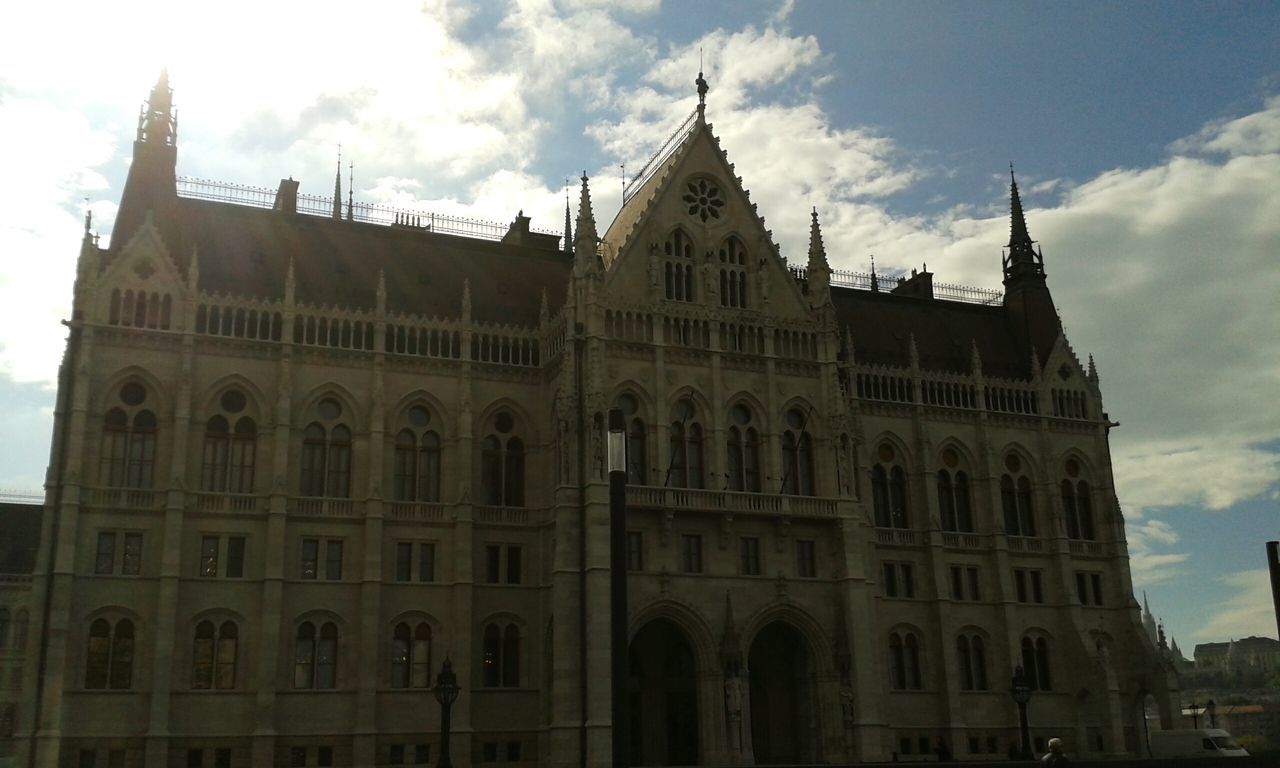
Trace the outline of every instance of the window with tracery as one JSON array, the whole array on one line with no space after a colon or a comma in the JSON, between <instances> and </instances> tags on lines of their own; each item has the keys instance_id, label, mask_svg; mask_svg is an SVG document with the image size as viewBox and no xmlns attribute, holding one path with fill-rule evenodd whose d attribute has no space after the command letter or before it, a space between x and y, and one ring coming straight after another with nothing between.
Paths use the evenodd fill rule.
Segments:
<instances>
[{"instance_id":1,"label":"window with tracery","mask_svg":"<svg viewBox=\"0 0 1280 768\"><path fill-rule=\"evenodd\" d=\"M318 629L315 623L308 621L299 625L295 639L295 664L294 687L298 689L334 689L336 685L336 676L339 632L334 622L324 622Z\"/></svg>"},{"instance_id":2,"label":"window with tracery","mask_svg":"<svg viewBox=\"0 0 1280 768\"><path fill-rule=\"evenodd\" d=\"M871 467L871 479L874 522L877 527L908 528L906 477L904 470L897 462L896 451L890 443L886 442L880 445L877 451L878 462Z\"/></svg>"},{"instance_id":3,"label":"window with tracery","mask_svg":"<svg viewBox=\"0 0 1280 768\"><path fill-rule=\"evenodd\" d=\"M896 690L922 690L922 678L920 668L920 654L919 641L915 633L908 631L892 632L889 637L890 677L891 687Z\"/></svg>"},{"instance_id":4,"label":"window with tracery","mask_svg":"<svg viewBox=\"0 0 1280 768\"><path fill-rule=\"evenodd\" d=\"M305 428L303 437L300 492L302 496L340 498L350 498L351 476L352 436L350 428L342 422L343 408L337 399L329 397L321 400L314 411L316 419Z\"/></svg>"},{"instance_id":5,"label":"window with tracery","mask_svg":"<svg viewBox=\"0 0 1280 768\"><path fill-rule=\"evenodd\" d=\"M102 443L100 458L100 483L110 487L148 489L153 487L157 432L157 420L155 414L145 406L148 396L147 388L139 382L129 381L122 386L118 394L118 403L109 409L104 417Z\"/></svg>"},{"instance_id":6,"label":"window with tracery","mask_svg":"<svg viewBox=\"0 0 1280 768\"><path fill-rule=\"evenodd\" d=\"M946 531L971 533L974 529L968 474L960 467L959 453L954 448L946 448L942 453L943 468L936 473L937 490L942 528Z\"/></svg>"},{"instance_id":7,"label":"window with tracery","mask_svg":"<svg viewBox=\"0 0 1280 768\"><path fill-rule=\"evenodd\" d=\"M123 690L132 688L132 670L134 654L134 624L128 619L119 619L114 625L106 618L99 618L90 625L86 653L85 689L112 689Z\"/></svg>"},{"instance_id":8,"label":"window with tracery","mask_svg":"<svg viewBox=\"0 0 1280 768\"><path fill-rule=\"evenodd\" d=\"M1073 458L1067 460L1064 467L1067 478L1061 482L1061 495L1065 519L1065 525L1068 538L1079 540L1095 540L1094 522L1089 484L1081 477L1082 471L1078 461Z\"/></svg>"},{"instance_id":9,"label":"window with tracery","mask_svg":"<svg viewBox=\"0 0 1280 768\"><path fill-rule=\"evenodd\" d=\"M1006 473L1001 476L1001 499L1006 535L1032 537L1036 536L1036 529L1033 508L1031 480L1026 473L1021 459L1016 453L1009 453L1005 459Z\"/></svg>"},{"instance_id":10,"label":"window with tracery","mask_svg":"<svg viewBox=\"0 0 1280 768\"><path fill-rule=\"evenodd\" d=\"M985 643L981 635L976 634L968 635L962 634L957 637L957 657L960 667L960 684L961 690L971 691L975 690L984 691L989 689Z\"/></svg>"},{"instance_id":11,"label":"window with tracery","mask_svg":"<svg viewBox=\"0 0 1280 768\"><path fill-rule=\"evenodd\" d=\"M754 424L754 414L746 404L738 403L730 409L730 423L727 432L727 489L733 491L760 492L761 488L760 457L760 444L759 433Z\"/></svg>"},{"instance_id":12,"label":"window with tracery","mask_svg":"<svg viewBox=\"0 0 1280 768\"><path fill-rule=\"evenodd\" d=\"M437 502L440 497L441 465L441 443L439 435L432 427L432 414L426 406L416 403L405 412L405 426L396 434L393 464L393 496L395 500L404 501Z\"/></svg>"},{"instance_id":13,"label":"window with tracery","mask_svg":"<svg viewBox=\"0 0 1280 768\"><path fill-rule=\"evenodd\" d=\"M492 419L490 433L481 441L481 478L484 504L490 506L502 506L521 507L525 502L525 454L521 438L516 435L516 427L514 418L509 411L501 410Z\"/></svg>"},{"instance_id":14,"label":"window with tracery","mask_svg":"<svg viewBox=\"0 0 1280 768\"><path fill-rule=\"evenodd\" d=\"M257 433L255 421L249 415L242 415L247 405L247 399L240 389L227 389L219 399L219 412L210 417L206 423L201 479L202 491L225 493L253 493Z\"/></svg>"},{"instance_id":15,"label":"window with tracery","mask_svg":"<svg viewBox=\"0 0 1280 768\"><path fill-rule=\"evenodd\" d=\"M746 249L740 240L735 237L730 237L721 246L719 250L720 272L720 299L722 307L735 308L747 308L748 304L747 260Z\"/></svg>"},{"instance_id":16,"label":"window with tracery","mask_svg":"<svg viewBox=\"0 0 1280 768\"><path fill-rule=\"evenodd\" d=\"M682 198L687 207L687 213L693 217L704 223L711 219L719 219L721 215L721 209L726 205L719 186L712 180L704 178L697 178L686 183L686 191Z\"/></svg>"},{"instance_id":17,"label":"window with tracery","mask_svg":"<svg viewBox=\"0 0 1280 768\"><path fill-rule=\"evenodd\" d=\"M1033 690L1046 691L1052 690L1052 683L1050 671L1049 649L1047 639L1043 637L1024 636L1021 640L1021 646L1022 666L1026 679Z\"/></svg>"},{"instance_id":18,"label":"window with tracery","mask_svg":"<svg viewBox=\"0 0 1280 768\"><path fill-rule=\"evenodd\" d=\"M647 462L647 434L645 422L639 413L639 403L636 397L628 392L618 396L615 406L622 411L626 433L626 451L627 483L638 485L649 485Z\"/></svg>"},{"instance_id":19,"label":"window with tracery","mask_svg":"<svg viewBox=\"0 0 1280 768\"><path fill-rule=\"evenodd\" d=\"M788 409L784 417L786 428L782 435L783 478L782 493L794 495L811 496L815 494L813 447L812 437L807 430L810 414L797 408Z\"/></svg>"},{"instance_id":20,"label":"window with tracery","mask_svg":"<svg viewBox=\"0 0 1280 768\"><path fill-rule=\"evenodd\" d=\"M199 690L215 689L228 690L235 688L238 647L238 627L235 622L229 620L217 625L211 620L203 620L196 627L193 647L191 688Z\"/></svg>"},{"instance_id":21,"label":"window with tracery","mask_svg":"<svg viewBox=\"0 0 1280 768\"><path fill-rule=\"evenodd\" d=\"M693 488L705 488L703 453L703 432L696 406L691 398L681 398L673 410L670 431L670 458L665 485L670 487Z\"/></svg>"},{"instance_id":22,"label":"window with tracery","mask_svg":"<svg viewBox=\"0 0 1280 768\"><path fill-rule=\"evenodd\" d=\"M400 622L394 627L391 651L391 688L431 688L430 678L432 634L430 626L423 620L415 624Z\"/></svg>"},{"instance_id":23,"label":"window with tracery","mask_svg":"<svg viewBox=\"0 0 1280 768\"><path fill-rule=\"evenodd\" d=\"M508 624L504 628L492 623L486 626L483 637L483 647L481 663L484 687L516 688L520 686L520 647L521 641L519 628L514 624Z\"/></svg>"},{"instance_id":24,"label":"window with tracery","mask_svg":"<svg viewBox=\"0 0 1280 768\"><path fill-rule=\"evenodd\" d=\"M694 302L694 285L693 246L692 241L682 229L676 228L669 236L664 244L664 254L666 258L664 264L665 296L668 300Z\"/></svg>"}]
</instances>

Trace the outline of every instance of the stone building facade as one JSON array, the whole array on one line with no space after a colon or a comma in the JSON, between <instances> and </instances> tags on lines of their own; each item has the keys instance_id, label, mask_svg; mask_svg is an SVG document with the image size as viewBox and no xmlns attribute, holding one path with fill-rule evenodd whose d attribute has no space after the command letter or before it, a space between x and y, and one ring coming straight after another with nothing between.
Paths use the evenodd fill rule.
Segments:
<instances>
[{"instance_id":1,"label":"stone building facade","mask_svg":"<svg viewBox=\"0 0 1280 768\"><path fill-rule=\"evenodd\" d=\"M19 723L19 763L50 767L420 765L438 761L438 710L429 685L448 656L463 688L453 714L455 764L608 765L611 684L630 687L634 764L713 765L922 759L942 745L959 757L1005 756L1017 733L1008 680L1020 664L1036 689L1029 711L1036 740L1064 735L1077 755L1136 750L1147 696L1173 713L1177 683L1144 634L1132 590L1097 375L1067 344L1013 185L1012 238L1003 259L1004 295L935 286L928 271L889 281L832 271L815 211L808 256L785 262L705 118L704 101L630 187L615 222L599 237L584 176L575 225L560 236L534 231L521 215L506 229L412 214L302 196L290 179L273 196L177 179L177 129L165 77L144 108L111 245L102 249L86 227L59 390L50 481L31 604L50 607L32 620L48 664L26 676L39 715ZM630 680L610 680L608 515L603 416L616 405L627 415Z\"/></svg>"}]
</instances>

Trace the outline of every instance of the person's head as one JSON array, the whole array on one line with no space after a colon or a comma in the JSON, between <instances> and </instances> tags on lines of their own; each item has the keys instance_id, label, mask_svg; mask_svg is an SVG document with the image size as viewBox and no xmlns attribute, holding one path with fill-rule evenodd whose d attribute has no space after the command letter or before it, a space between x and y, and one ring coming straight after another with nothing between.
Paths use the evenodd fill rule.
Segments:
<instances>
[{"instance_id":1,"label":"person's head","mask_svg":"<svg viewBox=\"0 0 1280 768\"><path fill-rule=\"evenodd\" d=\"M1051 738L1048 743L1049 752L1058 753L1062 752L1063 746L1063 741L1059 738Z\"/></svg>"}]
</instances>

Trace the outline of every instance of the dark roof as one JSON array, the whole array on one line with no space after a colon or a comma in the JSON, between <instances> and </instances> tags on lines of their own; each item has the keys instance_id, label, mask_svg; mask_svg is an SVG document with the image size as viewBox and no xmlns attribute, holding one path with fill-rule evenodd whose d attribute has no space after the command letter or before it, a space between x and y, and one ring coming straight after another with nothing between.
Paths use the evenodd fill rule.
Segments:
<instances>
[{"instance_id":1,"label":"dark roof","mask_svg":"<svg viewBox=\"0 0 1280 768\"><path fill-rule=\"evenodd\" d=\"M966 374L971 372L973 341L977 342L984 375L1027 380L1030 374L1030 360L1021 351L1010 329L1007 310L1003 307L924 298L833 286L832 298L841 328L851 327L855 363L906 367L910 365L909 342L913 334L922 369Z\"/></svg>"},{"instance_id":2,"label":"dark roof","mask_svg":"<svg viewBox=\"0 0 1280 768\"><path fill-rule=\"evenodd\" d=\"M13 574L31 574L34 570L40 535L42 505L36 504L0 502L0 573Z\"/></svg>"},{"instance_id":3,"label":"dark roof","mask_svg":"<svg viewBox=\"0 0 1280 768\"><path fill-rule=\"evenodd\" d=\"M158 223L167 246L185 273L192 248L198 248L199 286L205 291L261 298L282 299L290 257L295 269L296 301L307 304L369 309L375 306L379 270L385 270L388 310L446 318L460 318L464 279L470 284L473 320L526 326L537 325L544 288L551 314L563 304L572 263L571 258L558 250L429 232L422 229L350 221L181 197Z\"/></svg>"}]
</instances>

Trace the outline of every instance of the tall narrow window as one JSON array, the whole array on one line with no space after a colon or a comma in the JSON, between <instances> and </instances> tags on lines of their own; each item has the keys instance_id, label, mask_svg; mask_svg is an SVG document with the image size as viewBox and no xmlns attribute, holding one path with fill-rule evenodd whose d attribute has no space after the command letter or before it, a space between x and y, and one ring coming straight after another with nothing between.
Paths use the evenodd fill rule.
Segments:
<instances>
[{"instance_id":1,"label":"tall narrow window","mask_svg":"<svg viewBox=\"0 0 1280 768\"><path fill-rule=\"evenodd\" d=\"M191 688L199 690L215 688L222 690L229 690L235 688L235 674L238 640L238 628L234 622L225 621L215 630L215 623L205 619L198 624L195 631L192 658L192 673Z\"/></svg>"},{"instance_id":2,"label":"tall narrow window","mask_svg":"<svg viewBox=\"0 0 1280 768\"><path fill-rule=\"evenodd\" d=\"M253 489L257 433L254 420L244 413L248 400L239 389L227 389L219 399L219 412L210 417L206 423L201 479L201 489L208 492L251 493Z\"/></svg>"},{"instance_id":3,"label":"tall narrow window","mask_svg":"<svg viewBox=\"0 0 1280 768\"><path fill-rule=\"evenodd\" d=\"M894 447L887 442L880 445L877 454L879 461L871 469L872 498L875 524L880 527L908 528L906 476L902 468L896 463L897 457Z\"/></svg>"},{"instance_id":4,"label":"tall narrow window","mask_svg":"<svg viewBox=\"0 0 1280 768\"><path fill-rule=\"evenodd\" d=\"M134 625L129 619L122 619L115 624L111 640L111 644L108 687L115 689L129 689L132 685L132 669L134 654Z\"/></svg>"},{"instance_id":5,"label":"tall narrow window","mask_svg":"<svg viewBox=\"0 0 1280 768\"><path fill-rule=\"evenodd\" d=\"M130 381L121 386L118 396L119 404L107 410L103 422L103 433L100 457L100 482L106 486L142 489L153 487L157 429L157 421L153 412L142 407L146 401L148 393L145 387L136 381Z\"/></svg>"},{"instance_id":6,"label":"tall narrow window","mask_svg":"<svg viewBox=\"0 0 1280 768\"><path fill-rule=\"evenodd\" d=\"M648 485L646 425L639 414L639 403L634 395L627 393L618 397L615 406L622 411L626 430L626 462L629 484L640 485Z\"/></svg>"},{"instance_id":7,"label":"tall narrow window","mask_svg":"<svg viewBox=\"0 0 1280 768\"><path fill-rule=\"evenodd\" d=\"M522 507L525 501L525 457L522 439L516 435L515 420L510 412L503 410L494 415L491 426L492 432L481 441L481 476L484 504L491 506Z\"/></svg>"},{"instance_id":8,"label":"tall narrow window","mask_svg":"<svg viewBox=\"0 0 1280 768\"><path fill-rule=\"evenodd\" d=\"M1052 690L1049 663L1049 654L1047 641L1044 637L1033 638L1029 636L1024 636L1021 641L1022 664L1026 678L1032 689L1045 691Z\"/></svg>"},{"instance_id":9,"label":"tall narrow window","mask_svg":"<svg viewBox=\"0 0 1280 768\"><path fill-rule=\"evenodd\" d=\"M697 408L692 399L686 397L680 400L673 409L670 433L670 462L664 484L670 487L693 488L702 488L706 486L703 471L703 451L702 428L698 418Z\"/></svg>"},{"instance_id":10,"label":"tall narrow window","mask_svg":"<svg viewBox=\"0 0 1280 768\"><path fill-rule=\"evenodd\" d=\"M315 686L315 669L316 629L314 624L310 622L305 622L298 627L295 642L295 664L294 687L300 689L309 689Z\"/></svg>"},{"instance_id":11,"label":"tall narrow window","mask_svg":"<svg viewBox=\"0 0 1280 768\"><path fill-rule=\"evenodd\" d=\"M405 414L406 426L397 434L395 447L393 487L395 499L403 501L439 502L440 492L441 445L439 436L432 428L432 415L426 406L418 404L410 407Z\"/></svg>"},{"instance_id":12,"label":"tall narrow window","mask_svg":"<svg viewBox=\"0 0 1280 768\"><path fill-rule=\"evenodd\" d=\"M340 422L343 412L341 404L335 398L324 398L317 405L316 412L317 420L312 422L304 429L302 450L300 491L303 496L342 498L349 498L350 494L352 442L352 433L346 425Z\"/></svg>"},{"instance_id":13,"label":"tall narrow window","mask_svg":"<svg viewBox=\"0 0 1280 768\"><path fill-rule=\"evenodd\" d=\"M973 533L973 523L970 500L968 477L964 470L959 468L960 461L958 452L952 448L946 448L942 454L943 468L936 473L936 485L941 523L944 531Z\"/></svg>"},{"instance_id":14,"label":"tall narrow window","mask_svg":"<svg viewBox=\"0 0 1280 768\"><path fill-rule=\"evenodd\" d=\"M733 308L744 308L748 306L746 270L747 259L746 250L741 241L735 237L731 237L722 243L719 250L720 272L720 301L722 307Z\"/></svg>"},{"instance_id":15,"label":"tall narrow window","mask_svg":"<svg viewBox=\"0 0 1280 768\"><path fill-rule=\"evenodd\" d=\"M403 688L408 687L409 681L411 645L409 624L401 623L394 628L391 649L391 688Z\"/></svg>"},{"instance_id":16,"label":"tall narrow window","mask_svg":"<svg viewBox=\"0 0 1280 768\"><path fill-rule=\"evenodd\" d=\"M336 625L331 622L327 622L321 627L319 640L316 645L316 681L315 688L320 689L332 689L336 687L336 679L338 644L338 633Z\"/></svg>"},{"instance_id":17,"label":"tall narrow window","mask_svg":"<svg viewBox=\"0 0 1280 768\"><path fill-rule=\"evenodd\" d=\"M432 637L430 625L422 621L415 627L411 652L411 676L410 680L412 687L421 688L431 687L431 647Z\"/></svg>"},{"instance_id":18,"label":"tall narrow window","mask_svg":"<svg viewBox=\"0 0 1280 768\"><path fill-rule=\"evenodd\" d=\"M483 639L483 652L482 661L483 683L485 687L499 687L501 680L501 632L497 625L491 624L485 628Z\"/></svg>"},{"instance_id":19,"label":"tall narrow window","mask_svg":"<svg viewBox=\"0 0 1280 768\"><path fill-rule=\"evenodd\" d=\"M693 266L693 247L691 239L682 229L675 229L664 243L664 253L665 297L669 300L689 302L694 301Z\"/></svg>"},{"instance_id":20,"label":"tall narrow window","mask_svg":"<svg viewBox=\"0 0 1280 768\"><path fill-rule=\"evenodd\" d=\"M786 412L785 417L786 429L782 436L783 460L783 472L782 493L794 495L810 496L815 494L812 438L808 430L811 413L793 407Z\"/></svg>"},{"instance_id":21,"label":"tall narrow window","mask_svg":"<svg viewBox=\"0 0 1280 768\"><path fill-rule=\"evenodd\" d=\"M233 621L224 621L219 628L215 659L216 667L215 684L218 689L226 690L235 689L236 668L238 649L238 627Z\"/></svg>"},{"instance_id":22,"label":"tall narrow window","mask_svg":"<svg viewBox=\"0 0 1280 768\"><path fill-rule=\"evenodd\" d=\"M727 434L727 467L728 471L727 484L728 490L735 491L760 492L759 434L754 424L754 417L751 409L747 405L740 403L730 409L730 424Z\"/></svg>"},{"instance_id":23,"label":"tall narrow window","mask_svg":"<svg viewBox=\"0 0 1280 768\"><path fill-rule=\"evenodd\" d=\"M1007 472L1001 478L1001 497L1006 535L1032 537L1036 535L1036 530L1032 502L1032 492L1031 481L1024 471L1021 460L1017 454L1011 453L1006 456L1005 463Z\"/></svg>"},{"instance_id":24,"label":"tall narrow window","mask_svg":"<svg viewBox=\"0 0 1280 768\"><path fill-rule=\"evenodd\" d=\"M520 640L519 629L512 623L506 627L503 638L502 663L502 687L519 687L520 671Z\"/></svg>"},{"instance_id":25,"label":"tall narrow window","mask_svg":"<svg viewBox=\"0 0 1280 768\"><path fill-rule=\"evenodd\" d=\"M111 643L111 624L105 619L97 619L90 625L86 653L85 689L103 689L107 688Z\"/></svg>"},{"instance_id":26,"label":"tall narrow window","mask_svg":"<svg viewBox=\"0 0 1280 768\"><path fill-rule=\"evenodd\" d=\"M1095 534L1089 485L1081 476L1081 468L1079 462L1073 458L1065 462L1065 471L1068 477L1061 482L1061 496L1065 519L1065 525L1068 538L1080 540L1094 540Z\"/></svg>"}]
</instances>

